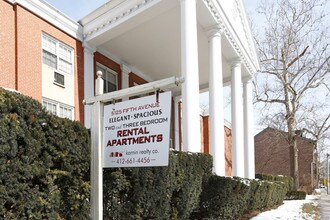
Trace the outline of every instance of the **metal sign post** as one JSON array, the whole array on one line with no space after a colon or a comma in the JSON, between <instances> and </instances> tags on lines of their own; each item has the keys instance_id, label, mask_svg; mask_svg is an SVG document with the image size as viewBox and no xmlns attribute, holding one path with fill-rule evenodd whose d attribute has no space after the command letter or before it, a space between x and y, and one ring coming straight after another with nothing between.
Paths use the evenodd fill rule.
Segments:
<instances>
[{"instance_id":1,"label":"metal sign post","mask_svg":"<svg viewBox=\"0 0 330 220\"><path fill-rule=\"evenodd\" d=\"M118 99L147 93L152 92L159 90L163 90L179 86L183 82L183 78L172 77L165 79L129 88L109 93L103 94L103 86L102 71L97 71L96 87L95 92L96 96L87 99L82 102L86 105L92 105L92 112L91 135L91 218L94 220L103 220L103 143L102 145L103 137L103 123L104 107L104 103Z\"/></svg>"},{"instance_id":2,"label":"metal sign post","mask_svg":"<svg viewBox=\"0 0 330 220\"><path fill-rule=\"evenodd\" d=\"M102 121L103 115L103 109L104 105L101 101L97 101L93 103L92 110L91 136L91 155L92 153L91 162L91 211L92 219L99 220L103 219L103 165L102 160L103 156L102 151L102 140L101 135L103 130L102 127L103 119ZM97 72L96 86L95 93L97 97L103 94L103 86L102 71Z\"/></svg>"}]
</instances>

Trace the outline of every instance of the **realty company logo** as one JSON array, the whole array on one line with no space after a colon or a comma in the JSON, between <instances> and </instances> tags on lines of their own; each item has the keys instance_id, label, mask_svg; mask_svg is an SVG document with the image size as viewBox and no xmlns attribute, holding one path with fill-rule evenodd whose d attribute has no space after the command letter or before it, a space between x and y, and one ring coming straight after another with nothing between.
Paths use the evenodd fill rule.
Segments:
<instances>
[{"instance_id":1,"label":"realty company logo","mask_svg":"<svg viewBox=\"0 0 330 220\"><path fill-rule=\"evenodd\" d=\"M110 155L110 157L122 157L123 156L123 152L111 152Z\"/></svg>"}]
</instances>

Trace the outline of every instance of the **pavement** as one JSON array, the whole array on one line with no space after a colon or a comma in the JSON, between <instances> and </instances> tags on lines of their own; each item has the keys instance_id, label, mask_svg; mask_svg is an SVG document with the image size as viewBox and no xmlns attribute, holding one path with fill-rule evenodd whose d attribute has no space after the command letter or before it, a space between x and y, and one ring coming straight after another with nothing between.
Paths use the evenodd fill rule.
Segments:
<instances>
[{"instance_id":1,"label":"pavement","mask_svg":"<svg viewBox=\"0 0 330 220\"><path fill-rule=\"evenodd\" d=\"M322 189L318 200L317 201L319 209L320 219L321 220L329 220L330 218L330 194L328 195L326 190L324 189Z\"/></svg>"}]
</instances>

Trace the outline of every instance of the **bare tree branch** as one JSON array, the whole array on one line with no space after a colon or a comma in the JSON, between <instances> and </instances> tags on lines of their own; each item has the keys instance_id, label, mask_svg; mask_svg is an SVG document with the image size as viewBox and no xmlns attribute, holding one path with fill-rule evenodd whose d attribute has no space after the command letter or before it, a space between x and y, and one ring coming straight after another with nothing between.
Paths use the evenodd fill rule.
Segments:
<instances>
[{"instance_id":1,"label":"bare tree branch","mask_svg":"<svg viewBox=\"0 0 330 220\"><path fill-rule=\"evenodd\" d=\"M288 63L287 68L288 68L292 65L302 57L303 57L309 47L308 45L303 51L303 52L296 57L291 61Z\"/></svg>"},{"instance_id":2,"label":"bare tree branch","mask_svg":"<svg viewBox=\"0 0 330 220\"><path fill-rule=\"evenodd\" d=\"M323 21L327 20L323 11L326 0L276 0L270 4L266 2L258 7L258 12L265 16L266 24L261 38L256 39L258 49L261 62L261 69L256 78L254 84L255 89L254 96L255 103L264 103L263 111L264 119L262 122L281 127L285 124L288 136L287 138L290 148L290 154L292 163L290 167L291 173L295 180L295 187L299 188L298 155L298 150L296 142L297 135L296 131L298 128L305 131L309 135L313 137L318 141L323 141L330 128L329 115L324 116L325 105L319 104L319 100L323 100L330 97L330 72L329 68L330 64L329 39L329 29Z\"/></svg>"}]
</instances>

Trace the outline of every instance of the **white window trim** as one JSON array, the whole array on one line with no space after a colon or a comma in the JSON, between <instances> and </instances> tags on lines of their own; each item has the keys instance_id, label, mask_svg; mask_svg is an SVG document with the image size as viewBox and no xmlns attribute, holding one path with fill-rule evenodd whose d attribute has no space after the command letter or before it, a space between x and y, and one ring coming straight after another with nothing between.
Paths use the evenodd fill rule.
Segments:
<instances>
[{"instance_id":1,"label":"white window trim","mask_svg":"<svg viewBox=\"0 0 330 220\"><path fill-rule=\"evenodd\" d=\"M74 74L75 67L74 64L74 52L75 54L74 48L73 48L61 41L60 41L57 39L44 32L42 32L41 39L41 55L43 60L43 50L45 50L50 53L54 55L56 55L57 60L57 64L56 69L53 70L61 74L69 76L73 76ZM59 52L60 45L61 45L70 50L71 50L71 62L72 68L71 73L68 73L61 70L59 68L60 57ZM46 49L47 48L43 48L43 36L44 36L51 39L56 42L56 54L54 54ZM64 58L60 58L62 59L66 62L69 62ZM54 67L49 67L52 68ZM47 65L46 63L45 65Z\"/></svg>"},{"instance_id":2,"label":"white window trim","mask_svg":"<svg viewBox=\"0 0 330 220\"><path fill-rule=\"evenodd\" d=\"M45 109L45 105L44 107L43 102L51 103L52 104L56 105L56 116L60 117L59 113L60 111L60 107L65 107L63 108L71 109L71 119L69 120L73 120L75 119L74 116L75 116L74 113L74 107L57 101L53 100L48 98L42 97L42 105ZM46 110L49 112L47 109Z\"/></svg>"},{"instance_id":3,"label":"white window trim","mask_svg":"<svg viewBox=\"0 0 330 220\"><path fill-rule=\"evenodd\" d=\"M116 89L117 91L119 86L118 79L118 73L106 66L98 62L96 62L96 69L97 67L98 66L104 69L108 72L109 72L114 75L116 76ZM102 74L104 74L103 72Z\"/></svg>"}]
</instances>

